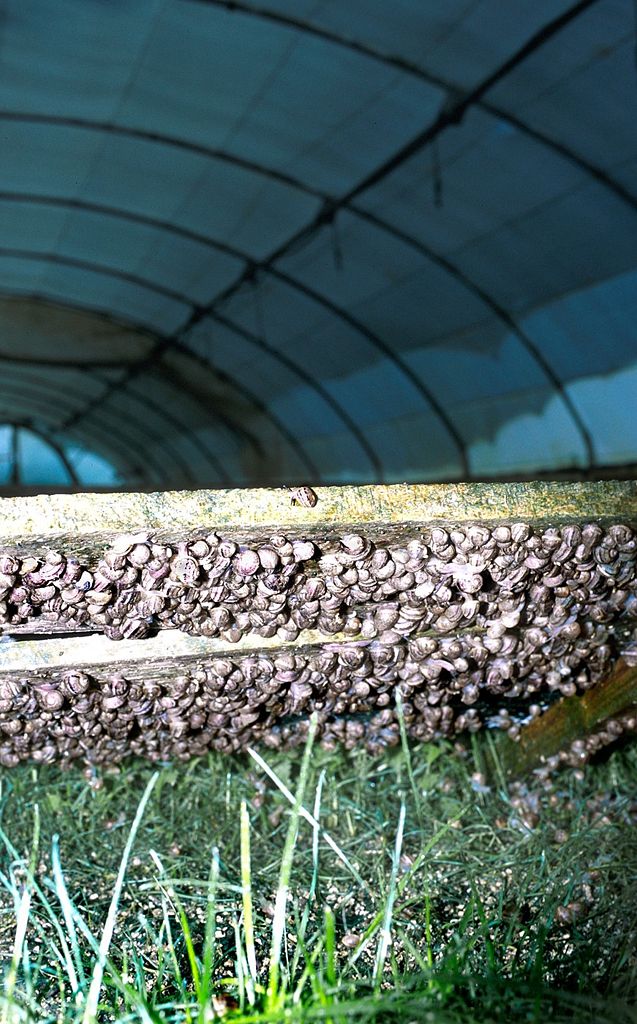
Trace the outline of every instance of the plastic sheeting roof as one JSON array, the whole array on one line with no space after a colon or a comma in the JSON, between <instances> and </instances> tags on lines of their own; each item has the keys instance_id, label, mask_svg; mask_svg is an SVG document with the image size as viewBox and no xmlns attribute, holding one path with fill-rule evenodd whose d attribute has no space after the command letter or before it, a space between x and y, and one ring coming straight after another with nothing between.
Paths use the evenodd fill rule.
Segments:
<instances>
[{"instance_id":1,"label":"plastic sheeting roof","mask_svg":"<svg viewBox=\"0 0 637 1024\"><path fill-rule=\"evenodd\" d=\"M633 13L627 0L521 0L508 6L494 0L199 0L4 0L0 33L0 422L29 431L84 467L78 483L109 479L138 486L465 478L606 467L637 462L637 91Z\"/></svg>"}]
</instances>

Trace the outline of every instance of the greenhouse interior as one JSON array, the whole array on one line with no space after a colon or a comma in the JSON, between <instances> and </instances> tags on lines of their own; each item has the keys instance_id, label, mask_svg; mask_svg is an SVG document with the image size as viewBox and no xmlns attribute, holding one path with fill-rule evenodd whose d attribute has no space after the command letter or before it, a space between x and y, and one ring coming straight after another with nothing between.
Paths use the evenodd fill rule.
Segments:
<instances>
[{"instance_id":1,"label":"greenhouse interior","mask_svg":"<svg viewBox=\"0 0 637 1024\"><path fill-rule=\"evenodd\" d=\"M0 300L0 482L4 494L35 489L152 489L317 483L429 481L632 475L636 461L637 91L633 18L624 0L500 2L346 0L184 0L133 2L5 0L1 21Z\"/></svg>"},{"instance_id":2,"label":"greenhouse interior","mask_svg":"<svg viewBox=\"0 0 637 1024\"><path fill-rule=\"evenodd\" d=\"M496 1024L636 1024L637 956L637 11L627 0L0 0L0 1024Z\"/></svg>"}]
</instances>

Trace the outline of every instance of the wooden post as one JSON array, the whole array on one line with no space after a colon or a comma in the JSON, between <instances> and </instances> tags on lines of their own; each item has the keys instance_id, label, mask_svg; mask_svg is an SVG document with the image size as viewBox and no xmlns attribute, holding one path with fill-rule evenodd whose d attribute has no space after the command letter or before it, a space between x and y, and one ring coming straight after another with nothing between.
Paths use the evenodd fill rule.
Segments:
<instances>
[{"instance_id":1,"label":"wooden post","mask_svg":"<svg viewBox=\"0 0 637 1024\"><path fill-rule=\"evenodd\" d=\"M606 677L584 694L561 699L523 729L517 741L504 739L497 746L497 754L500 758L505 774L512 778L523 776L568 749L574 741L590 736L600 727L617 716L637 711L637 667L629 666L621 658Z\"/></svg>"}]
</instances>

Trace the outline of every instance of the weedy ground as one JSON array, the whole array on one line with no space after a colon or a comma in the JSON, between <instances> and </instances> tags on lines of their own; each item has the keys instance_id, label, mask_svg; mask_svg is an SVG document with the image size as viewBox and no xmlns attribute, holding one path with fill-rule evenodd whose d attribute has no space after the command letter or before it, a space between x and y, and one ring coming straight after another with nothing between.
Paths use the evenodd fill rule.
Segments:
<instances>
[{"instance_id":1,"label":"weedy ground","mask_svg":"<svg viewBox=\"0 0 637 1024\"><path fill-rule=\"evenodd\" d=\"M547 789L536 779L527 790L498 780L489 787L480 773L494 742L488 736L475 738L463 753L449 744L403 745L376 759L362 752L325 751L317 744L287 753L258 751L238 757L215 756L189 763L154 766L137 762L86 777L81 769L23 766L0 776L0 960L3 970L0 1022L206 1022L222 1018L233 1024L284 1020L441 1022L502 1021L637 1021L637 745L624 748L582 773L564 772Z\"/></svg>"}]
</instances>

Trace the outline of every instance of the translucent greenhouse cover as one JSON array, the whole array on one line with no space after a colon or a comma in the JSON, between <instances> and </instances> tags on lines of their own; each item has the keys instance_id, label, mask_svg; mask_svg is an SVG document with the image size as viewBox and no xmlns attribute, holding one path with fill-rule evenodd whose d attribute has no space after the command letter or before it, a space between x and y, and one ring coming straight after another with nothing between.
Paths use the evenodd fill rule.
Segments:
<instances>
[{"instance_id":1,"label":"translucent greenhouse cover","mask_svg":"<svg viewBox=\"0 0 637 1024\"><path fill-rule=\"evenodd\" d=\"M574 471L592 473L637 463L637 87L634 12L628 0L515 0L133 0L3 0L0 42L0 487L7 482L155 487L264 483L463 479Z\"/></svg>"}]
</instances>

